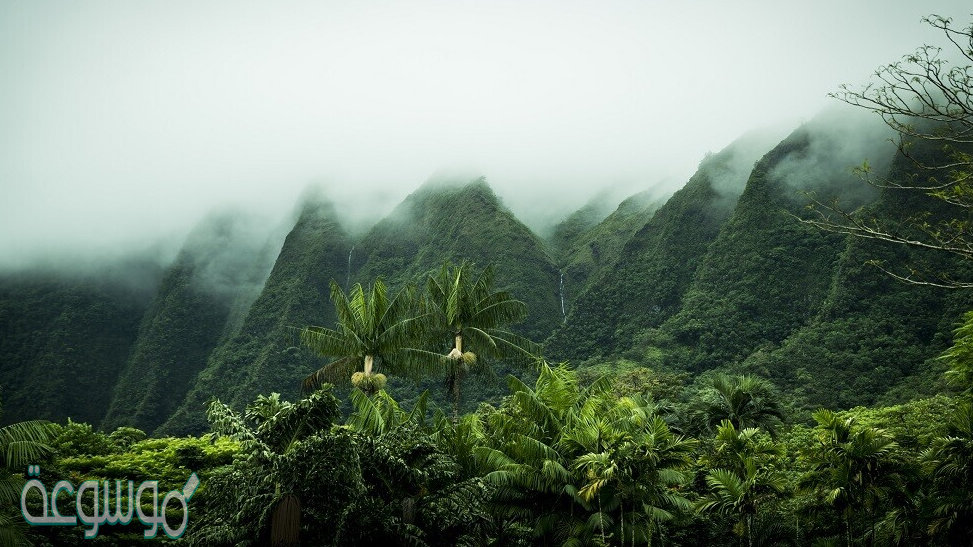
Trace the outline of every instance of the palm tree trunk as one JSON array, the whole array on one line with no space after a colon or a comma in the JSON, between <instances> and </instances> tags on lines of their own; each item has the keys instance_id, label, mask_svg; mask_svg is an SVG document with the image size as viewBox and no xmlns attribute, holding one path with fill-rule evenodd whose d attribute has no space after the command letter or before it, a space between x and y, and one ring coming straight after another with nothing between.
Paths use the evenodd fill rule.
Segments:
<instances>
[{"instance_id":1,"label":"palm tree trunk","mask_svg":"<svg viewBox=\"0 0 973 547\"><path fill-rule=\"evenodd\" d=\"M598 502L599 522L599 526L602 543L605 544L604 520L603 522L604 516L602 510L601 496L599 491L598 496Z\"/></svg>"},{"instance_id":2,"label":"palm tree trunk","mask_svg":"<svg viewBox=\"0 0 973 547\"><path fill-rule=\"evenodd\" d=\"M624 524L624 500L620 504L620 544L624 544L625 539Z\"/></svg>"},{"instance_id":3,"label":"palm tree trunk","mask_svg":"<svg viewBox=\"0 0 973 547\"><path fill-rule=\"evenodd\" d=\"M753 547L752 524L753 515L747 514L747 524L746 522L747 531L746 529L748 543L749 547Z\"/></svg>"},{"instance_id":4,"label":"palm tree trunk","mask_svg":"<svg viewBox=\"0 0 973 547\"><path fill-rule=\"evenodd\" d=\"M460 377L455 376L452 383L453 409L452 421L454 428L458 425L460 408Z\"/></svg>"},{"instance_id":5,"label":"palm tree trunk","mask_svg":"<svg viewBox=\"0 0 973 547\"><path fill-rule=\"evenodd\" d=\"M454 367L452 383L453 412L452 421L454 428L458 425L460 408L460 399L461 395L460 388L460 384L461 380L460 375L460 363L463 359L462 354L462 334L458 332L455 336L455 344L454 349L451 353L454 357L455 362Z\"/></svg>"},{"instance_id":6,"label":"palm tree trunk","mask_svg":"<svg viewBox=\"0 0 973 547\"><path fill-rule=\"evenodd\" d=\"M846 529L846 543L848 547L851 547L851 531L850 516L846 513L845 517Z\"/></svg>"}]
</instances>

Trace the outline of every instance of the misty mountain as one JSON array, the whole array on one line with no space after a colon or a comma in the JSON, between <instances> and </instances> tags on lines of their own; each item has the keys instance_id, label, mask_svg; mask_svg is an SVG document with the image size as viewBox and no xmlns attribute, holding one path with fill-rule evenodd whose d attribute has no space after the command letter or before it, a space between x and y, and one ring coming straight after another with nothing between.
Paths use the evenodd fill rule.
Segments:
<instances>
[{"instance_id":1,"label":"misty mountain","mask_svg":"<svg viewBox=\"0 0 973 547\"><path fill-rule=\"evenodd\" d=\"M601 272L614 266L620 258L622 250L632 235L649 222L655 212L663 203L657 190L650 189L631 196L622 201L615 210L601 221L581 231L580 226L590 209L586 206L557 225L551 239L552 245L559 244L562 249L558 259L560 280L560 292L565 313L570 311L577 297L587 289L591 281L598 279Z\"/></svg>"},{"instance_id":2,"label":"misty mountain","mask_svg":"<svg viewBox=\"0 0 973 547\"><path fill-rule=\"evenodd\" d=\"M495 267L498 288L507 290L526 303L530 311L528 319L514 329L540 341L550 334L561 319L557 268L542 240L505 208L488 184L482 178L462 185L428 183L405 199L389 216L380 222L356 244L351 256L352 280L367 283L380 276L396 288L408 281L424 282L424 276L438 270L446 259L457 263L468 259L481 267L492 263Z\"/></svg>"},{"instance_id":3,"label":"misty mountain","mask_svg":"<svg viewBox=\"0 0 973 547\"><path fill-rule=\"evenodd\" d=\"M743 369L763 374L801 398L815 405L846 407L907 400L917 396L930 396L943 391L942 364L937 358L951 343L952 333L963 313L973 307L973 297L966 291L950 291L898 282L867 262L877 261L891 268L898 264L907 264L921 272L939 272L965 277L968 266L948 255L849 236L844 240L832 269L826 296L812 318L789 335L779 344L770 344L751 354L742 364ZM914 210L943 211L944 202L921 194L885 189L874 203L857 211L860 217L896 220L912 215ZM913 180L919 174L913 160L897 154L885 179L902 182ZM939 161L931 157L940 153L938 147L914 146L909 153L921 161Z\"/></svg>"},{"instance_id":4,"label":"misty mountain","mask_svg":"<svg viewBox=\"0 0 973 547\"><path fill-rule=\"evenodd\" d=\"M298 329L310 325L333 325L335 317L329 298L331 280L345 278L351 239L337 221L333 204L324 198L311 196L306 200L296 223L286 237L265 285L236 332L227 336L210 354L205 366L196 377L191 388L158 431L178 433L205 430L205 405L210 398L217 397L227 403L240 407L253 400L257 394L283 393L290 397L298 393L301 380L321 365L320 359L299 347Z\"/></svg>"},{"instance_id":5,"label":"misty mountain","mask_svg":"<svg viewBox=\"0 0 973 547\"><path fill-rule=\"evenodd\" d=\"M227 333L235 328L262 288L273 262L266 233L255 219L237 212L226 212L206 218L189 236L179 255L166 272L156 296L143 318L132 354L119 378L102 427L108 430L125 424L150 431L158 427L166 417L170 416L185 396L206 364L210 353Z\"/></svg>"},{"instance_id":6,"label":"misty mountain","mask_svg":"<svg viewBox=\"0 0 973 547\"><path fill-rule=\"evenodd\" d=\"M529 319L515 329L545 344L548 359L599 365L620 358L656 368L697 373L714 369L754 371L774 379L800 404L840 406L904 400L912 392L935 390L936 362L931 360L948 342L956 318L973 304L970 298L897 283L864 262L878 258L891 262L926 260L933 271L957 268L956 264L816 229L799 222L812 191L822 201L834 197L859 214L891 217L914 208L900 196L877 192L853 178L849 167L865 158L892 177L908 177L908 162L874 146L885 141L826 115L807 123L782 140L751 133L703 160L686 185L667 199L654 188L630 197L613 209L600 197L565 218L543 240L510 212L483 179L461 183L427 182L357 239L351 235L327 196L307 196L285 238L273 236L259 221L240 214L216 214L196 227L169 268L104 265L97 274L71 275L53 270L7 274L0 279L0 372L7 420L37 416L92 421L108 428L129 424L165 434L205 430L204 406L213 396L240 408L259 394L297 395L301 379L324 363L299 344L297 333L302 326L335 324L328 286L333 279L343 287L382 278L394 288L423 280L447 259L495 265L498 285L528 304ZM440 397L439 378L415 382L390 377L389 387L404 401L413 400L423 388ZM469 379L465 409L495 398L503 391L481 378ZM530 374L496 363L497 373Z\"/></svg>"},{"instance_id":7,"label":"misty mountain","mask_svg":"<svg viewBox=\"0 0 973 547\"><path fill-rule=\"evenodd\" d=\"M771 145L763 135L750 134L702 161L698 170L685 186L673 195L626 241L613 265L604 269L577 298L565 322L546 343L548 351L558 358L582 360L601 355L611 355L628 348L634 335L646 328L656 327L678 310L699 261L732 211L737 198L742 192L754 161ZM608 218L605 224L618 222L616 218Z\"/></svg>"},{"instance_id":8,"label":"misty mountain","mask_svg":"<svg viewBox=\"0 0 973 547\"><path fill-rule=\"evenodd\" d=\"M808 124L795 131L757 163L732 214L703 257L679 312L667 320L667 328L690 353L688 367L694 370L704 370L742 360L761 344L778 344L795 329L813 317L827 296L837 259L843 247L844 237L798 223L793 216L803 210L808 201L799 192L839 186L841 180L847 181L850 188L859 188L849 171L835 168L828 178L795 179L790 173L802 174L838 163L836 157L812 155L814 143L825 136L818 132L821 127Z\"/></svg>"},{"instance_id":9,"label":"misty mountain","mask_svg":"<svg viewBox=\"0 0 973 547\"><path fill-rule=\"evenodd\" d=\"M3 419L7 423L30 419L63 420L68 417L94 423L100 422L108 408L116 378L124 369L130 353L137 339L139 322L150 304L162 273L158 264L150 260L133 259L109 264L80 272L32 270L0 275L0 378L4 407Z\"/></svg>"},{"instance_id":10,"label":"misty mountain","mask_svg":"<svg viewBox=\"0 0 973 547\"><path fill-rule=\"evenodd\" d=\"M602 193L590 200L583 206L552 226L544 237L545 243L551 255L560 264L564 262L567 257L579 243L580 239L601 223L612 211L608 196Z\"/></svg>"}]
</instances>

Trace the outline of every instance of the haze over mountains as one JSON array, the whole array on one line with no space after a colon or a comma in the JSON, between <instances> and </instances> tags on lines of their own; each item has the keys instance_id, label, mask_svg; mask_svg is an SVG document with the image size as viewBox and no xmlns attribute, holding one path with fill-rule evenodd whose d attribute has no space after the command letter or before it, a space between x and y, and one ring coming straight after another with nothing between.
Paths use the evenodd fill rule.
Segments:
<instances>
[{"instance_id":1,"label":"haze over mountains","mask_svg":"<svg viewBox=\"0 0 973 547\"><path fill-rule=\"evenodd\" d=\"M906 177L909 167L876 132L850 130L842 117L825 113L783 137L751 132L701 162L698 171L676 193L650 187L612 207L596 194L591 203L538 235L507 209L486 180L433 180L418 188L389 214L364 231L348 226L326 193L307 192L298 205L296 220L281 228L242 213L219 212L198 225L169 265L139 256L103 263L85 274L41 268L4 274L0 281L0 368L5 421L36 418L84 420L108 428L127 425L171 434L204 430L203 405L214 395L239 408L257 395L278 391L294 397L302 378L322 363L298 344L295 330L306 325L330 325L334 320L327 284L369 283L380 276L397 288L434 270L446 259L496 265L498 283L528 304L530 316L517 330L545 344L548 359L568 359L578 365L634 362L662 370L700 372L715 369L756 371L777 381L797 407L838 406L894 401L937 388L935 356L945 347L960 312L970 307L969 298L896 283L863 262L904 251L820 231L797 222L812 192L892 217L903 207L894 195L871 193L849 171L864 158L893 177ZM475 379L468 407L499 393L487 378ZM392 387L405 400L420 389L411 382L393 382ZM531 374L501 366L499 373Z\"/></svg>"}]
</instances>

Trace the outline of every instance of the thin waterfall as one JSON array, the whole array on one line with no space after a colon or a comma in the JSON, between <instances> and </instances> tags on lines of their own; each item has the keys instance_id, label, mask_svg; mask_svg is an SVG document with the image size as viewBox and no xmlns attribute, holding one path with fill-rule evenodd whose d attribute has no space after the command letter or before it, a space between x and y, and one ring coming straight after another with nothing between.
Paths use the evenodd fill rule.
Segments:
<instances>
[{"instance_id":1,"label":"thin waterfall","mask_svg":"<svg viewBox=\"0 0 973 547\"><path fill-rule=\"evenodd\" d=\"M559 282L559 290L561 307L562 315L562 322L566 322L566 312L564 298L564 289L563 274L563 270L559 270L560 279Z\"/></svg>"},{"instance_id":2,"label":"thin waterfall","mask_svg":"<svg viewBox=\"0 0 973 547\"><path fill-rule=\"evenodd\" d=\"M349 252L348 259L347 268L346 283L345 288L346 294L350 289L350 277L352 261L352 255L355 247L353 244Z\"/></svg>"}]
</instances>

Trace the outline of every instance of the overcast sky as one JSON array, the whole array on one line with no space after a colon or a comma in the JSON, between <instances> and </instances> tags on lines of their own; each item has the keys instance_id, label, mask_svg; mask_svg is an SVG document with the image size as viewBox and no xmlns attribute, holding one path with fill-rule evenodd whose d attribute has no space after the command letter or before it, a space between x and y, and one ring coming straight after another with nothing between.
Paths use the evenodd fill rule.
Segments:
<instances>
[{"instance_id":1,"label":"overcast sky","mask_svg":"<svg viewBox=\"0 0 973 547\"><path fill-rule=\"evenodd\" d=\"M348 212L380 216L436 172L484 175L511 208L535 227L556 210L578 206L601 187L645 188L659 182L682 185L707 151L717 151L748 129L770 125L795 125L834 101L825 96L843 83L863 83L878 65L896 60L922 43L942 43L936 32L919 23L924 14L951 15L965 26L973 9L967 1L752 1L514 2L453 0L438 2L96 2L9 1L0 2L0 264L20 263L40 254L132 247L160 237L179 237L211 208L225 204L255 207L276 215L288 210L310 181L321 181Z\"/></svg>"}]
</instances>

